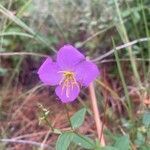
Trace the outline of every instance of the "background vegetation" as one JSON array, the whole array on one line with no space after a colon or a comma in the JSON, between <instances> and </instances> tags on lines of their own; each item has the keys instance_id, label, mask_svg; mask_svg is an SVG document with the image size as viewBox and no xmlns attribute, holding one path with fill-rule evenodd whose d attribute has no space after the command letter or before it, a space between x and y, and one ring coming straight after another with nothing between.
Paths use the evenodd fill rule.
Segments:
<instances>
[{"instance_id":1,"label":"background vegetation","mask_svg":"<svg viewBox=\"0 0 150 150\"><path fill-rule=\"evenodd\" d=\"M104 125L104 133L107 146L103 149L112 150L127 150L131 149L150 150L150 47L150 0L45 0L1 0L0 3L0 149L24 150L45 149L55 149L56 143L58 150L67 148L71 150L82 149L101 149L96 138L96 130L92 112L91 111L90 100L88 91L84 88L77 101L68 105L67 108L55 97L53 87L44 87L39 81L37 74L38 68L45 58L43 55L49 55L54 58L57 51L60 47L67 43L72 44L99 66L102 75L95 81L96 85L95 91L96 91L98 106L100 111L101 119ZM72 122L72 126L76 126L80 136L74 135L71 130L67 115L74 116L76 125ZM65 133L60 136L58 142L57 139L60 132ZM48 126L47 121L51 124L54 130ZM82 119L77 122L77 118Z\"/></svg>"}]
</instances>

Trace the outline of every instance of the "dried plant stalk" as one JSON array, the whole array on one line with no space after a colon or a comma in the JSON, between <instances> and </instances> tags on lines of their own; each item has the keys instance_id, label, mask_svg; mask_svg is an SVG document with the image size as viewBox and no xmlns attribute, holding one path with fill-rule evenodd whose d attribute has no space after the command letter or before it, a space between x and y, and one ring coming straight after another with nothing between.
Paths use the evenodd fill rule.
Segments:
<instances>
[{"instance_id":1,"label":"dried plant stalk","mask_svg":"<svg viewBox=\"0 0 150 150\"><path fill-rule=\"evenodd\" d=\"M98 138L101 144L101 146L105 146L105 141L103 133L102 121L101 123L98 107L97 105L97 101L94 88L94 84L92 82L89 87L89 89L91 100L93 112L96 125Z\"/></svg>"}]
</instances>

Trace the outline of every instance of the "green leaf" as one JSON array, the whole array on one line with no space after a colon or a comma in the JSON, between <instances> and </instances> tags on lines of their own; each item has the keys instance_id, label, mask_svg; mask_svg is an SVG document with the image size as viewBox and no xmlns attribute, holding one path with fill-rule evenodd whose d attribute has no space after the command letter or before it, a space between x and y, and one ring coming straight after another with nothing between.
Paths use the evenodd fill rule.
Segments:
<instances>
[{"instance_id":1,"label":"green leaf","mask_svg":"<svg viewBox=\"0 0 150 150\"><path fill-rule=\"evenodd\" d=\"M141 132L138 132L137 135L137 140L136 138L135 143L139 146L143 145L145 141L145 137L143 136Z\"/></svg>"},{"instance_id":2,"label":"green leaf","mask_svg":"<svg viewBox=\"0 0 150 150\"><path fill-rule=\"evenodd\" d=\"M56 150L67 150L74 136L74 133L70 132L66 132L62 134L58 137L58 139L56 143Z\"/></svg>"},{"instance_id":3,"label":"green leaf","mask_svg":"<svg viewBox=\"0 0 150 150\"><path fill-rule=\"evenodd\" d=\"M150 112L145 112L143 118L143 123L147 128L150 124Z\"/></svg>"},{"instance_id":4,"label":"green leaf","mask_svg":"<svg viewBox=\"0 0 150 150\"><path fill-rule=\"evenodd\" d=\"M119 150L119 149L111 146L107 146L103 148L101 149L103 150Z\"/></svg>"},{"instance_id":5,"label":"green leaf","mask_svg":"<svg viewBox=\"0 0 150 150\"><path fill-rule=\"evenodd\" d=\"M120 150L129 150L130 148L130 141L128 136L123 136L121 137L117 137L116 139L116 143L115 141L114 147Z\"/></svg>"},{"instance_id":6,"label":"green leaf","mask_svg":"<svg viewBox=\"0 0 150 150\"><path fill-rule=\"evenodd\" d=\"M140 146L140 150L150 150L150 146L148 145L143 145L141 148Z\"/></svg>"},{"instance_id":7,"label":"green leaf","mask_svg":"<svg viewBox=\"0 0 150 150\"><path fill-rule=\"evenodd\" d=\"M96 145L95 146L95 142L91 139L85 136L76 134L77 133L70 132L66 132L62 134L58 137L58 139L56 143L56 150L67 150L71 142L72 142L86 149L94 149Z\"/></svg>"},{"instance_id":8,"label":"green leaf","mask_svg":"<svg viewBox=\"0 0 150 150\"><path fill-rule=\"evenodd\" d=\"M86 111L86 108L83 108L81 109L74 114L70 119L72 127L72 128L76 129L74 128L78 128L83 124L84 120Z\"/></svg>"},{"instance_id":9,"label":"green leaf","mask_svg":"<svg viewBox=\"0 0 150 150\"><path fill-rule=\"evenodd\" d=\"M94 149L96 145L95 145L94 141L86 136L80 135L74 133L74 135L72 141L73 142L78 145L86 149Z\"/></svg>"}]
</instances>

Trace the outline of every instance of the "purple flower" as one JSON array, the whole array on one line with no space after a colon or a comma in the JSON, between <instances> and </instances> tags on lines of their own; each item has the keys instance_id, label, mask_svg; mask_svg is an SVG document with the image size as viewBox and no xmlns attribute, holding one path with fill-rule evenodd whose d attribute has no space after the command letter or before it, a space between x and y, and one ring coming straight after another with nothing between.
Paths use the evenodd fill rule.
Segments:
<instances>
[{"instance_id":1,"label":"purple flower","mask_svg":"<svg viewBox=\"0 0 150 150\"><path fill-rule=\"evenodd\" d=\"M85 56L78 51L77 49L70 45L64 45L58 52L56 62L53 62L50 57L46 59L39 69L38 72L39 77L44 84L49 85L56 86L55 92L62 102L67 103L75 100L79 94L80 90L82 86L86 87L99 75L99 71L96 65L88 60L86 60Z\"/></svg>"}]
</instances>

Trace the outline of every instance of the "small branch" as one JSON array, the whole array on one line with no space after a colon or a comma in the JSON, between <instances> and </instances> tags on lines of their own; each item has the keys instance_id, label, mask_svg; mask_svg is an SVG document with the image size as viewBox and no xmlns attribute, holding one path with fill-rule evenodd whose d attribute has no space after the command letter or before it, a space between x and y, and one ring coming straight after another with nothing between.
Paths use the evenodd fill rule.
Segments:
<instances>
[{"instance_id":1,"label":"small branch","mask_svg":"<svg viewBox=\"0 0 150 150\"><path fill-rule=\"evenodd\" d=\"M47 133L42 143L41 144L40 149L38 150L44 150L44 146L48 138L51 133L51 128Z\"/></svg>"},{"instance_id":2,"label":"small branch","mask_svg":"<svg viewBox=\"0 0 150 150\"><path fill-rule=\"evenodd\" d=\"M45 131L37 132L34 133L21 135L19 136L15 136L12 138L18 140L24 138L36 137L41 135L45 135L48 131L49 130Z\"/></svg>"},{"instance_id":3,"label":"small branch","mask_svg":"<svg viewBox=\"0 0 150 150\"><path fill-rule=\"evenodd\" d=\"M99 110L98 111L97 101L96 97L93 83L91 83L89 87L89 90L92 104L94 116L95 121L97 130L98 138L102 146L105 146L105 141L103 133L102 123L100 119Z\"/></svg>"},{"instance_id":4,"label":"small branch","mask_svg":"<svg viewBox=\"0 0 150 150\"><path fill-rule=\"evenodd\" d=\"M111 50L103 55L96 58L92 60L94 62L99 61L113 54L115 50L118 51L127 47L129 47L137 43L148 41L150 41L150 38L145 38L147 37L139 39L129 42L129 43L122 44L124 45L119 46L114 49Z\"/></svg>"},{"instance_id":5,"label":"small branch","mask_svg":"<svg viewBox=\"0 0 150 150\"><path fill-rule=\"evenodd\" d=\"M27 144L40 147L41 145L42 144L34 141L23 140L9 139L0 139L1 142L12 143L18 143L23 144ZM49 148L49 150L51 149L52 150L52 149L49 145L45 144L43 144L44 149L45 148Z\"/></svg>"},{"instance_id":6,"label":"small branch","mask_svg":"<svg viewBox=\"0 0 150 150\"><path fill-rule=\"evenodd\" d=\"M105 59L101 61L96 64L100 63L99 64L107 63L116 62L116 60L114 59L106 59L108 60ZM135 58L137 59L134 60L141 62L143 61L144 62L150 62L150 59L149 59ZM126 58L122 59L119 60L122 62L127 62L131 60L127 58Z\"/></svg>"},{"instance_id":7,"label":"small branch","mask_svg":"<svg viewBox=\"0 0 150 150\"><path fill-rule=\"evenodd\" d=\"M1 51L0 56L16 56L16 55L20 56L24 56L28 55L33 56L44 57L48 58L46 57L50 57L48 55L40 54L40 53L26 52L2 52Z\"/></svg>"}]
</instances>

